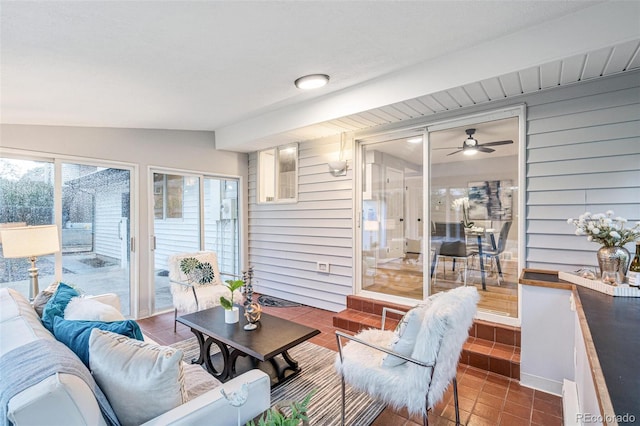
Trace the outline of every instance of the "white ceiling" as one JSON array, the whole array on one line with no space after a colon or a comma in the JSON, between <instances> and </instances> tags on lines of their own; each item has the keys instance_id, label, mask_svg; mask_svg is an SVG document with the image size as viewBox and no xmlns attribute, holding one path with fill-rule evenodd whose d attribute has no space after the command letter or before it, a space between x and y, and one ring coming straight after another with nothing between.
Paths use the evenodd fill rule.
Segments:
<instances>
[{"instance_id":1,"label":"white ceiling","mask_svg":"<svg viewBox=\"0 0 640 426\"><path fill-rule=\"evenodd\" d=\"M63 1L0 2L0 119L4 123L200 130L216 131L217 148L244 151L351 130L356 130L479 103L638 67L640 36L640 2L562 1L291 1ZM331 75L331 84L315 92L300 92L292 83L300 75L319 72Z\"/></svg>"}]
</instances>

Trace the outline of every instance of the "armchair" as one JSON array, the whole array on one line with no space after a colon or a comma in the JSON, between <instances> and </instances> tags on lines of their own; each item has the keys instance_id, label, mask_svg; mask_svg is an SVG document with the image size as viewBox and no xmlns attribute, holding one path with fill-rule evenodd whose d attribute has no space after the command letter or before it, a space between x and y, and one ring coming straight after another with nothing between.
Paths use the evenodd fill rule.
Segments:
<instances>
[{"instance_id":1,"label":"armchair","mask_svg":"<svg viewBox=\"0 0 640 426\"><path fill-rule=\"evenodd\" d=\"M214 307L220 305L220 296L229 296L229 291L223 283L222 276L237 277L237 275L228 273L220 273L216 253L211 251L201 251L192 253L184 253L171 256L168 258L170 289L172 295L174 308L174 333L176 330L177 316L178 312L189 313ZM209 283L192 282L188 276L180 269L181 261L186 258L194 258L203 263L208 263L211 267L213 274L213 278ZM242 295L238 292L234 292L234 303L242 303L243 299Z\"/></svg>"},{"instance_id":2,"label":"armchair","mask_svg":"<svg viewBox=\"0 0 640 426\"><path fill-rule=\"evenodd\" d=\"M427 300L408 311L394 331L370 329L353 336L336 331L339 352L334 366L342 377L342 424L344 425L345 383L396 408L406 407L411 415L423 414L423 425L428 426L427 412L441 400L448 385L452 382L456 416L456 424L460 425L457 389L456 370L461 351L476 312L479 296L475 286L457 288L430 296ZM343 345L343 339L350 341Z\"/></svg>"}]
</instances>

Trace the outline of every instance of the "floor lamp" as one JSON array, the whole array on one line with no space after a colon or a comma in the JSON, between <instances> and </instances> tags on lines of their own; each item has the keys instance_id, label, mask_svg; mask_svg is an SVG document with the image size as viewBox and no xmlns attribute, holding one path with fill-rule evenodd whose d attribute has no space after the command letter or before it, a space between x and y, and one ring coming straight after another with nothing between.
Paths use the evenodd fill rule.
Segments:
<instances>
[{"instance_id":1,"label":"floor lamp","mask_svg":"<svg viewBox=\"0 0 640 426\"><path fill-rule=\"evenodd\" d=\"M39 293L38 278L38 269L35 264L37 257L54 253L60 251L60 244L57 225L44 225L42 226L33 226L9 228L1 230L1 238L4 258L29 258L31 265L29 272L30 282L29 297L31 301Z\"/></svg>"}]
</instances>

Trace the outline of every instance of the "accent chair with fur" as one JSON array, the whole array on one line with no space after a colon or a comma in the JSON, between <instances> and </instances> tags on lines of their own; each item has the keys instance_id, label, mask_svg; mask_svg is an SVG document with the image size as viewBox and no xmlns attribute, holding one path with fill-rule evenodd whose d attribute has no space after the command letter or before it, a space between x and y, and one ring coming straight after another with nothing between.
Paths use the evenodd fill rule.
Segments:
<instances>
[{"instance_id":1,"label":"accent chair with fur","mask_svg":"<svg viewBox=\"0 0 640 426\"><path fill-rule=\"evenodd\" d=\"M370 329L353 336L337 331L339 352L334 365L343 378L343 406L344 410L345 383L384 402L397 409L405 406L411 415L422 414L424 425L428 425L427 411L441 400L449 384L453 381L457 423L459 422L456 379L456 370L462 349L477 310L479 296L475 287L461 287L435 294L409 311L401 321L395 331ZM349 340L343 347L342 339Z\"/></svg>"}]
</instances>

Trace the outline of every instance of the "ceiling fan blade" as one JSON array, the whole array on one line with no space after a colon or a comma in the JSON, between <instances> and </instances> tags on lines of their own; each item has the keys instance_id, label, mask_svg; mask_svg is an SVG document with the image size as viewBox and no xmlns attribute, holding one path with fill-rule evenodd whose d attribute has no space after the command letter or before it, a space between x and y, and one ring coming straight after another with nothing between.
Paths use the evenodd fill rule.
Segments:
<instances>
[{"instance_id":1,"label":"ceiling fan blade","mask_svg":"<svg viewBox=\"0 0 640 426\"><path fill-rule=\"evenodd\" d=\"M513 142L513 140L504 140L502 141L496 141L492 142L484 143L479 144L479 146L496 146L501 145L512 144Z\"/></svg>"},{"instance_id":2,"label":"ceiling fan blade","mask_svg":"<svg viewBox=\"0 0 640 426\"><path fill-rule=\"evenodd\" d=\"M459 149L459 146L454 146L456 147L444 147L434 148L430 148L433 150L450 150Z\"/></svg>"},{"instance_id":3,"label":"ceiling fan blade","mask_svg":"<svg viewBox=\"0 0 640 426\"><path fill-rule=\"evenodd\" d=\"M477 150L481 152L488 153L494 152L496 150L489 148L487 148L483 146L479 146L478 148L477 146Z\"/></svg>"},{"instance_id":4,"label":"ceiling fan blade","mask_svg":"<svg viewBox=\"0 0 640 426\"><path fill-rule=\"evenodd\" d=\"M446 155L448 156L464 151L461 149L456 151L455 151L448 154Z\"/></svg>"}]
</instances>

